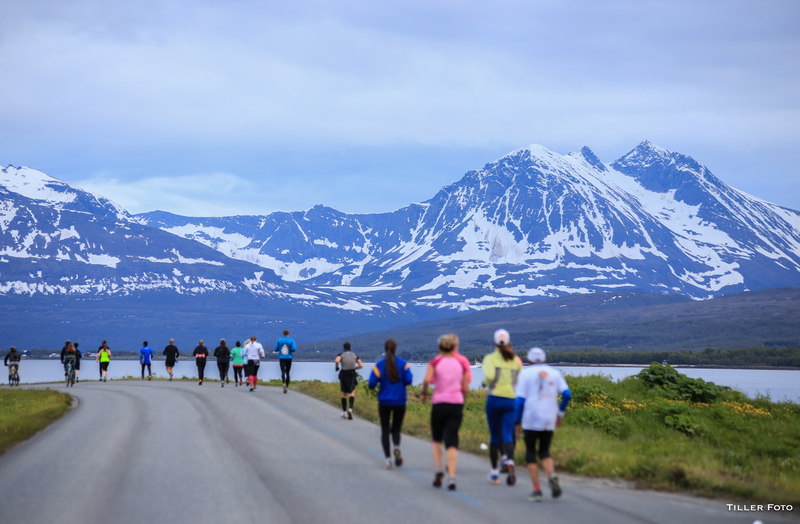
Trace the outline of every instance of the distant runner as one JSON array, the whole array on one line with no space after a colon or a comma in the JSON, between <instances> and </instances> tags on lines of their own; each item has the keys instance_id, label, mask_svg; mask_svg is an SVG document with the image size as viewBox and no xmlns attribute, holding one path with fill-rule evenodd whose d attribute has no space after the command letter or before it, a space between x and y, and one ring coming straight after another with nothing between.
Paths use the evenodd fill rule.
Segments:
<instances>
[{"instance_id":1,"label":"distant runner","mask_svg":"<svg viewBox=\"0 0 800 524\"><path fill-rule=\"evenodd\" d=\"M215 349L214 356L217 360L217 366L219 371L221 383L221 387L224 387L225 383L228 382L228 373L230 362L230 356L231 352L229 348L227 347L225 338L220 340L220 345Z\"/></svg>"},{"instance_id":2,"label":"distant runner","mask_svg":"<svg viewBox=\"0 0 800 524\"><path fill-rule=\"evenodd\" d=\"M263 346L257 342L256 336L251 336L250 340L245 344L243 352L244 360L247 362L246 369L247 376L250 387L249 391L255 391L257 388L258 372L260 365L260 359L265 357Z\"/></svg>"},{"instance_id":3,"label":"distant runner","mask_svg":"<svg viewBox=\"0 0 800 524\"><path fill-rule=\"evenodd\" d=\"M76 352L75 370L76 378L76 382L79 382L80 369L80 365L82 356L82 352L78 349L80 343L76 342L75 341L74 345Z\"/></svg>"},{"instance_id":4,"label":"distant runner","mask_svg":"<svg viewBox=\"0 0 800 524\"><path fill-rule=\"evenodd\" d=\"M351 345L348 341L343 344L343 351L335 358L335 369L337 372L341 368L339 375L341 395L341 402L343 410L341 417L345 419L353 420L353 411L355 396L355 390L357 382L357 370L363 368L363 364L361 360L355 353L351 351ZM349 397L349 410L348 407L348 395Z\"/></svg>"},{"instance_id":5,"label":"distant runner","mask_svg":"<svg viewBox=\"0 0 800 524\"><path fill-rule=\"evenodd\" d=\"M508 474L506 482L509 486L514 485L516 480L514 459L515 443L515 409L516 399L515 388L519 373L523 367L521 361L514 352L509 333L504 329L499 329L494 334L495 351L484 358L482 368L484 375L483 386L490 388L485 407L490 434L490 458L492 467L488 476L490 483L499 484L498 456L502 453L502 460Z\"/></svg>"},{"instance_id":6,"label":"distant runner","mask_svg":"<svg viewBox=\"0 0 800 524\"><path fill-rule=\"evenodd\" d=\"M289 338L289 330L285 329L283 332L283 337L279 339L276 343L274 351L279 353L279 362L281 373L281 380L283 384L283 394L287 393L290 381L290 373L292 362L293 354L297 349L295 341L291 338Z\"/></svg>"},{"instance_id":7,"label":"distant runner","mask_svg":"<svg viewBox=\"0 0 800 524\"><path fill-rule=\"evenodd\" d=\"M445 453L442 448L443 441L446 450L447 490L456 490L456 474L458 458L459 430L462 422L465 397L468 392L471 379L470 363L466 358L458 353L458 337L453 334L439 336L438 342L439 356L435 357L428 365L423 383L421 399L423 403L427 401L429 385L433 384L434 390L431 400L432 404L431 417L432 451L436 469L433 486L438 488L442 486L444 475L442 460Z\"/></svg>"},{"instance_id":8,"label":"distant runner","mask_svg":"<svg viewBox=\"0 0 800 524\"><path fill-rule=\"evenodd\" d=\"M380 383L380 389L378 395L379 413L381 428L381 440L385 456L386 469L391 469L392 463L390 452L390 433L394 446L395 466L399 467L403 465L403 460L400 448L400 441L402 425L406 409L407 399L406 386L411 385L413 381L413 377L409 364L395 355L397 345L394 339L390 339L385 342L385 358L377 362L371 372L368 384L369 388L373 389Z\"/></svg>"},{"instance_id":9,"label":"distant runner","mask_svg":"<svg viewBox=\"0 0 800 524\"><path fill-rule=\"evenodd\" d=\"M148 374L148 381L151 380L152 374L151 366L152 362L153 352L151 348L149 348L147 341L143 341L143 346L140 350L141 378L143 382L145 375L145 367L147 368Z\"/></svg>"},{"instance_id":10,"label":"distant runner","mask_svg":"<svg viewBox=\"0 0 800 524\"><path fill-rule=\"evenodd\" d=\"M562 492L558 479L554 472L553 460L550 456L549 449L555 429L561 426L565 412L571 398L571 394L567 384L560 372L545 364L546 360L545 352L540 348L531 348L526 356L531 365L521 371L516 389L517 401L516 412L517 432L522 426L526 445L526 459L533 486L533 491L528 499L535 502L542 502L542 495L538 472L536 451L538 442L538 456L547 474L553 498L558 498ZM559 406L558 402L559 392L563 396Z\"/></svg>"},{"instance_id":11,"label":"distant runner","mask_svg":"<svg viewBox=\"0 0 800 524\"><path fill-rule=\"evenodd\" d=\"M208 349L204 345L204 341L200 340L198 345L193 352L193 356L195 357L196 363L199 379L199 383L200 387L203 383L204 377L204 371L206 363L206 360L209 354Z\"/></svg>"},{"instance_id":12,"label":"distant runner","mask_svg":"<svg viewBox=\"0 0 800 524\"><path fill-rule=\"evenodd\" d=\"M100 381L106 382L107 380L108 366L110 361L111 353L106 340L103 340L101 345L98 350L96 358L96 362L99 362L101 375Z\"/></svg>"},{"instance_id":13,"label":"distant runner","mask_svg":"<svg viewBox=\"0 0 800 524\"><path fill-rule=\"evenodd\" d=\"M169 376L169 380L172 381L174 367L180 354L178 348L174 345L175 341L174 339L170 339L169 344L165 348L162 354L166 357L165 367L167 372Z\"/></svg>"},{"instance_id":14,"label":"distant runner","mask_svg":"<svg viewBox=\"0 0 800 524\"><path fill-rule=\"evenodd\" d=\"M243 385L243 370L244 366L243 349L240 341L237 341L235 347L231 349L231 358L234 375L235 388L236 387Z\"/></svg>"}]
</instances>

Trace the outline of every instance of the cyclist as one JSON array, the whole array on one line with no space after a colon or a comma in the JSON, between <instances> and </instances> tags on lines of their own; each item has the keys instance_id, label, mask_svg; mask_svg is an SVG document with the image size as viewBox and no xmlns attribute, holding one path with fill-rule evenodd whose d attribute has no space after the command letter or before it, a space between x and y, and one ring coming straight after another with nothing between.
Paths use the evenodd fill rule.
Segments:
<instances>
[{"instance_id":1,"label":"cyclist","mask_svg":"<svg viewBox=\"0 0 800 524\"><path fill-rule=\"evenodd\" d=\"M69 378L69 372L70 368L74 370L75 363L77 356L77 351L74 346L70 341L67 341L61 353L61 361L64 367L65 373L65 377Z\"/></svg>"},{"instance_id":2,"label":"cyclist","mask_svg":"<svg viewBox=\"0 0 800 524\"><path fill-rule=\"evenodd\" d=\"M18 376L19 366L21 358L20 354L14 346L12 346L9 351L6 355L4 361L4 365L9 367L9 384L12 385L15 380L14 376L16 372L16 377L17 385L19 380Z\"/></svg>"}]
</instances>

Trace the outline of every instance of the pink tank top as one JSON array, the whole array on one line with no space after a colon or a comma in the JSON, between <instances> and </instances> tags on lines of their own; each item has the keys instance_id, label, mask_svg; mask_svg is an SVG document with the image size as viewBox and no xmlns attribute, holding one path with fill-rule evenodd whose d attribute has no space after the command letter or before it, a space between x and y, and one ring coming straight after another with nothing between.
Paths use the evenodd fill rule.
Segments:
<instances>
[{"instance_id":1,"label":"pink tank top","mask_svg":"<svg viewBox=\"0 0 800 524\"><path fill-rule=\"evenodd\" d=\"M430 363L434 368L433 384L434 390L431 399L432 404L448 403L449 404L464 404L464 396L461 387L462 381L465 374L471 375L470 370L469 362L463 355L456 354L452 357L444 357L440 355L434 358Z\"/></svg>"}]
</instances>

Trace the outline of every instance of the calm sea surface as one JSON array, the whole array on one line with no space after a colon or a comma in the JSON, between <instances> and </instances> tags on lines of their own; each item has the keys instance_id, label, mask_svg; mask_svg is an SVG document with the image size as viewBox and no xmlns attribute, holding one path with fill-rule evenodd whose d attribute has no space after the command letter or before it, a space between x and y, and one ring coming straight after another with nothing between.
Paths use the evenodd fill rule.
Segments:
<instances>
[{"instance_id":1,"label":"calm sea surface","mask_svg":"<svg viewBox=\"0 0 800 524\"><path fill-rule=\"evenodd\" d=\"M753 398L759 395L769 395L773 401L791 401L800 404L800 370L771 370L679 368L680 372L692 378L697 378L734 388ZM23 360L20 370L21 383L60 382L63 378L63 368L58 360ZM327 382L338 382L338 374L334 369L333 363L309 362L294 362L291 371L291 380L319 380ZM616 381L638 373L643 367L559 367L565 375L583 375L602 374ZM133 360L112 360L109 366L109 379L118 379L128 376L141 377L141 369L139 363ZM197 378L197 370L193 361L186 360L177 362L174 373L175 377ZM265 380L280 379L280 370L277 361L262 363L258 377ZM98 366L92 359L83 360L80 379L97 381L100 376ZM209 379L218 379L219 375L215 361L208 361L204 375ZM425 370L425 364L412 364L415 385L421 383ZM163 361L156 361L151 368L157 377L167 377ZM483 377L481 368L473 368L472 388L478 388ZM359 371L366 379L373 365L365 363L365 368ZM3 383L7 385L7 374L2 374Z\"/></svg>"}]
</instances>

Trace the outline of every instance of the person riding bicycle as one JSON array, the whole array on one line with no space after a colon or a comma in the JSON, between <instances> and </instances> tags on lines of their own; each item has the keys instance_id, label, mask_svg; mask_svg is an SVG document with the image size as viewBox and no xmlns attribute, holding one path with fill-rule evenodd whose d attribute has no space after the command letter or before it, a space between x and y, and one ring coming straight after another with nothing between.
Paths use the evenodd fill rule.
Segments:
<instances>
[{"instance_id":1,"label":"person riding bicycle","mask_svg":"<svg viewBox=\"0 0 800 524\"><path fill-rule=\"evenodd\" d=\"M70 364L74 370L75 366L75 362L77 358L77 351L73 344L69 341L66 341L65 345L61 353L61 361L64 366L65 376L69 374L68 367Z\"/></svg>"},{"instance_id":2,"label":"person riding bicycle","mask_svg":"<svg viewBox=\"0 0 800 524\"><path fill-rule=\"evenodd\" d=\"M9 378L10 382L14 374L19 372L19 366L21 358L20 354L14 346L12 346L9 351L6 355L4 361L4 365L9 367Z\"/></svg>"}]
</instances>

